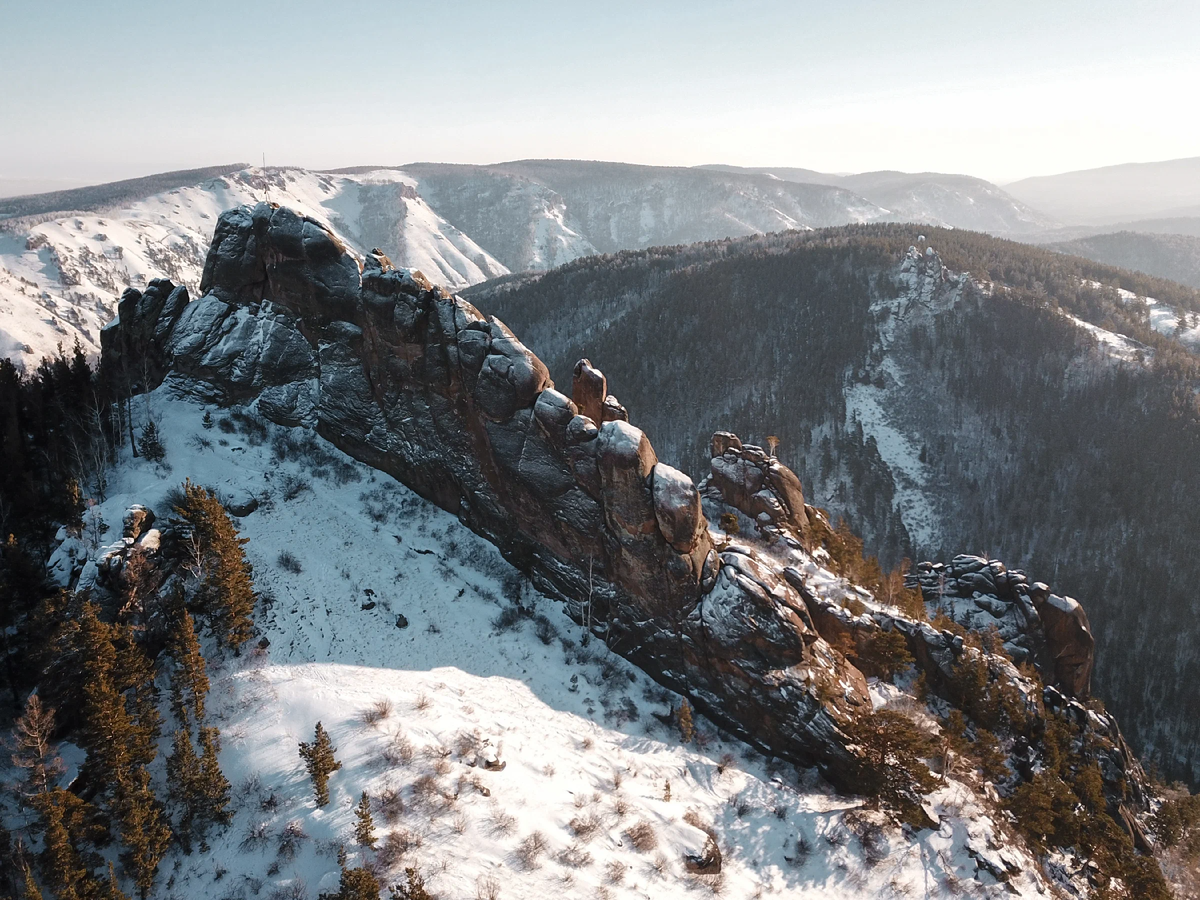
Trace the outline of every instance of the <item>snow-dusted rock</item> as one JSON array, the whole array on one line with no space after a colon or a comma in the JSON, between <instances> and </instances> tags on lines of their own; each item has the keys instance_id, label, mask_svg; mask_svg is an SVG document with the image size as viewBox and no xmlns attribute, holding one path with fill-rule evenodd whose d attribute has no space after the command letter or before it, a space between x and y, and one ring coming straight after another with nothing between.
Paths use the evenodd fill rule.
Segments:
<instances>
[{"instance_id":1,"label":"snow-dusted rock","mask_svg":"<svg viewBox=\"0 0 1200 900\"><path fill-rule=\"evenodd\" d=\"M607 389L603 375L584 361L577 369L573 402L554 390L545 366L503 324L375 252L359 258L319 222L264 203L222 215L205 265L201 299L181 307L164 304L154 322L143 320L159 307L135 304L110 331L110 366L119 367L144 350L169 358L172 387L225 402L256 403L259 412L283 425L308 424L347 453L389 473L496 544L544 593L564 599L571 614L603 632L607 643L670 685L688 690L700 710L775 755L822 765L833 778L845 778L853 755L839 722L870 703L862 676L810 628L803 603L788 584L745 558L736 562L725 579L691 480L659 462L650 442ZM739 478L771 521L802 529L805 515L799 482L762 451L748 447Z\"/></svg>"}]
</instances>

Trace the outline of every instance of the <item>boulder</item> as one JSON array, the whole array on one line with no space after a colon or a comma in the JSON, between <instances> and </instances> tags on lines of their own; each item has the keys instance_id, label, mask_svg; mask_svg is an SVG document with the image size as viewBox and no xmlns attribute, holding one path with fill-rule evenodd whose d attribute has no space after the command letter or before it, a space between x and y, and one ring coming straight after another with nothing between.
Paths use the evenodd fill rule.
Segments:
<instances>
[{"instance_id":1,"label":"boulder","mask_svg":"<svg viewBox=\"0 0 1200 900\"><path fill-rule=\"evenodd\" d=\"M736 435L728 432L715 432L711 442L710 475L703 485L705 489L711 489L714 498L736 509L755 521L760 529L787 529L802 537L807 537L809 526L802 488L798 476L761 448L754 445L744 445Z\"/></svg>"},{"instance_id":2,"label":"boulder","mask_svg":"<svg viewBox=\"0 0 1200 900\"><path fill-rule=\"evenodd\" d=\"M1086 613L1081 605L1074 599L1053 594L1045 584L1038 582L1030 588L1029 596L1040 618L1054 666L1054 683L1073 697L1084 699L1090 696L1090 686L1094 657L1095 642Z\"/></svg>"},{"instance_id":3,"label":"boulder","mask_svg":"<svg viewBox=\"0 0 1200 900\"><path fill-rule=\"evenodd\" d=\"M593 366L587 358L579 360L574 368L572 384L572 399L581 414L598 423L603 421L603 409L605 400L608 395L606 379L602 372Z\"/></svg>"},{"instance_id":4,"label":"boulder","mask_svg":"<svg viewBox=\"0 0 1200 900\"><path fill-rule=\"evenodd\" d=\"M660 463L654 466L651 474L654 509L659 528L667 542L680 552L689 552L697 546L707 525L701 506L700 495L693 482L687 475L672 467Z\"/></svg>"},{"instance_id":5,"label":"boulder","mask_svg":"<svg viewBox=\"0 0 1200 900\"><path fill-rule=\"evenodd\" d=\"M123 518L123 537L136 541L140 536L152 526L155 520L155 515L151 510L140 504L135 504L126 511Z\"/></svg>"}]
</instances>

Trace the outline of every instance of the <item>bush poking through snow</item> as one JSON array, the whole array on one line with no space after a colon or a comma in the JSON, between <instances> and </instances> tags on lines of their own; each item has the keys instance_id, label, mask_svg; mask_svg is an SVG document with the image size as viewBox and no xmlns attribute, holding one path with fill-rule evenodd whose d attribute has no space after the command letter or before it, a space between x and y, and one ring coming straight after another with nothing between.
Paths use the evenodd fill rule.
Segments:
<instances>
[{"instance_id":1,"label":"bush poking through snow","mask_svg":"<svg viewBox=\"0 0 1200 900\"><path fill-rule=\"evenodd\" d=\"M481 876L477 879L476 886L476 900L500 900L500 886L497 880L491 876Z\"/></svg>"},{"instance_id":2,"label":"bush poking through snow","mask_svg":"<svg viewBox=\"0 0 1200 900\"><path fill-rule=\"evenodd\" d=\"M403 813L404 809L403 799L399 790L393 787L389 787L380 794L378 800L378 805L385 822L393 825Z\"/></svg>"},{"instance_id":3,"label":"bush poking through snow","mask_svg":"<svg viewBox=\"0 0 1200 900\"><path fill-rule=\"evenodd\" d=\"M631 844L638 852L645 853L655 849L658 844L657 834L652 826L647 822L643 820L630 827L625 833Z\"/></svg>"},{"instance_id":4,"label":"bush poking through snow","mask_svg":"<svg viewBox=\"0 0 1200 900\"><path fill-rule=\"evenodd\" d=\"M404 735L398 732L384 749L382 753L384 759L389 765L396 766L407 765L411 763L415 755L415 750L410 740Z\"/></svg>"},{"instance_id":5,"label":"bush poking through snow","mask_svg":"<svg viewBox=\"0 0 1200 900\"><path fill-rule=\"evenodd\" d=\"M292 574L300 574L303 568L299 559L289 551L285 550L280 552L277 559L277 563L280 568Z\"/></svg>"},{"instance_id":6,"label":"bush poking through snow","mask_svg":"<svg viewBox=\"0 0 1200 900\"><path fill-rule=\"evenodd\" d=\"M304 841L308 839L301 820L297 819L288 822L280 835L278 849L278 857L289 861L295 857Z\"/></svg>"},{"instance_id":7,"label":"bush poking through snow","mask_svg":"<svg viewBox=\"0 0 1200 900\"><path fill-rule=\"evenodd\" d=\"M375 726L390 717L393 711L393 706L390 699L385 698L377 701L362 712L361 717L362 722L368 726Z\"/></svg>"},{"instance_id":8,"label":"bush poking through snow","mask_svg":"<svg viewBox=\"0 0 1200 900\"><path fill-rule=\"evenodd\" d=\"M493 807L491 812L492 830L494 834L505 836L512 834L516 826L516 818L493 802Z\"/></svg>"},{"instance_id":9,"label":"bush poking through snow","mask_svg":"<svg viewBox=\"0 0 1200 900\"><path fill-rule=\"evenodd\" d=\"M565 848L559 853L557 858L560 864L572 868L585 868L590 866L593 861L592 855L580 846L579 842L574 842L569 847Z\"/></svg>"},{"instance_id":10,"label":"bush poking through snow","mask_svg":"<svg viewBox=\"0 0 1200 900\"><path fill-rule=\"evenodd\" d=\"M573 834L580 840L586 843L592 839L600 829L601 823L598 817L595 813L589 813L582 816L577 816L570 821L569 827Z\"/></svg>"},{"instance_id":11,"label":"bush poking through snow","mask_svg":"<svg viewBox=\"0 0 1200 900\"><path fill-rule=\"evenodd\" d=\"M525 869L530 870L537 868L541 858L548 848L548 844L545 835L539 831L534 831L523 839L519 844L515 853Z\"/></svg>"}]
</instances>

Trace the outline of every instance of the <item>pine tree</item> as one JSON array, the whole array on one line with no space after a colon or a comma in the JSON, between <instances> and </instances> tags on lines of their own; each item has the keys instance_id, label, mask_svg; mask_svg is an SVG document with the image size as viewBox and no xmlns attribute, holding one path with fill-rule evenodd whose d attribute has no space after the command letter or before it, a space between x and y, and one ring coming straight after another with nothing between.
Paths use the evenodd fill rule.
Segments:
<instances>
[{"instance_id":1,"label":"pine tree","mask_svg":"<svg viewBox=\"0 0 1200 900\"><path fill-rule=\"evenodd\" d=\"M328 779L331 774L341 768L341 763L336 760L334 748L328 735L319 721L315 727L315 737L312 743L299 743L299 753L313 782L317 807L323 807L329 803Z\"/></svg>"},{"instance_id":2,"label":"pine tree","mask_svg":"<svg viewBox=\"0 0 1200 900\"><path fill-rule=\"evenodd\" d=\"M131 769L118 786L117 808L120 820L120 839L125 848L124 859L142 900L146 900L154 883L159 864L169 845L171 833L152 790L149 773L144 767L139 766Z\"/></svg>"},{"instance_id":3,"label":"pine tree","mask_svg":"<svg viewBox=\"0 0 1200 900\"><path fill-rule=\"evenodd\" d=\"M694 727L692 713L690 705L686 699L681 701L678 713L678 725L682 742L686 744L691 742L694 736Z\"/></svg>"},{"instance_id":4,"label":"pine tree","mask_svg":"<svg viewBox=\"0 0 1200 900\"><path fill-rule=\"evenodd\" d=\"M203 827L213 824L228 825L232 816L228 809L231 796L231 786L219 767L219 730L214 727L201 727L200 734L201 754L197 795L199 799Z\"/></svg>"},{"instance_id":5,"label":"pine tree","mask_svg":"<svg viewBox=\"0 0 1200 900\"><path fill-rule=\"evenodd\" d=\"M177 811L178 823L173 831L185 853L192 853L192 843L196 828L199 785L201 774L201 765L187 731L181 728L174 733L172 754L166 759L168 802L173 809Z\"/></svg>"},{"instance_id":6,"label":"pine tree","mask_svg":"<svg viewBox=\"0 0 1200 900\"><path fill-rule=\"evenodd\" d=\"M375 849L377 840L375 834L370 802L367 792L364 790L361 795L361 799L355 812L356 820L355 831L356 839L359 845L371 849Z\"/></svg>"},{"instance_id":7,"label":"pine tree","mask_svg":"<svg viewBox=\"0 0 1200 900\"><path fill-rule=\"evenodd\" d=\"M392 900L432 900L431 896L426 889L424 879L414 867L405 867L405 884L395 884L390 890Z\"/></svg>"},{"instance_id":8,"label":"pine tree","mask_svg":"<svg viewBox=\"0 0 1200 900\"><path fill-rule=\"evenodd\" d=\"M342 867L339 888L336 893L324 893L319 896L319 900L379 900L380 885L376 877L367 869L362 867L350 868L343 862Z\"/></svg>"},{"instance_id":9,"label":"pine tree","mask_svg":"<svg viewBox=\"0 0 1200 900\"><path fill-rule=\"evenodd\" d=\"M26 701L24 713L14 724L12 744L12 765L27 772L21 791L27 797L47 793L65 769L51 738L55 727L54 721L55 709L43 707L39 695L33 694Z\"/></svg>"},{"instance_id":10,"label":"pine tree","mask_svg":"<svg viewBox=\"0 0 1200 900\"><path fill-rule=\"evenodd\" d=\"M77 851L68 827L68 818L72 801L78 801L69 792L59 789L39 796L35 803L40 814L43 843L40 868L45 883L57 900L79 900L86 895L90 874L84 865Z\"/></svg>"},{"instance_id":11,"label":"pine tree","mask_svg":"<svg viewBox=\"0 0 1200 900\"><path fill-rule=\"evenodd\" d=\"M202 426L207 430L212 428L214 424L212 414L210 410L206 410L202 420Z\"/></svg>"},{"instance_id":12,"label":"pine tree","mask_svg":"<svg viewBox=\"0 0 1200 900\"><path fill-rule=\"evenodd\" d=\"M160 463L165 460L166 452L165 447L161 439L157 424L151 419L143 428L138 445L138 450L143 457L155 463Z\"/></svg>"},{"instance_id":13,"label":"pine tree","mask_svg":"<svg viewBox=\"0 0 1200 900\"><path fill-rule=\"evenodd\" d=\"M114 683L117 656L112 640L110 627L98 619L96 606L85 602L80 616L77 637L77 654L80 665L83 721L78 742L88 752L84 770L101 791L116 784L132 765L129 749L135 726Z\"/></svg>"},{"instance_id":14,"label":"pine tree","mask_svg":"<svg viewBox=\"0 0 1200 900\"><path fill-rule=\"evenodd\" d=\"M228 646L236 650L250 637L253 629L253 611L256 600L252 579L252 569L245 556L243 548L247 541L241 537L220 502L205 489L188 481L184 485L185 503L177 509L197 539L202 557L197 575L202 579L197 596L198 605L209 615L209 629Z\"/></svg>"},{"instance_id":15,"label":"pine tree","mask_svg":"<svg viewBox=\"0 0 1200 900\"><path fill-rule=\"evenodd\" d=\"M42 900L42 895L34 877L31 866L27 863L24 866L23 893L25 900Z\"/></svg>"},{"instance_id":16,"label":"pine tree","mask_svg":"<svg viewBox=\"0 0 1200 900\"><path fill-rule=\"evenodd\" d=\"M130 898L121 890L112 864L108 864L108 878L98 895L98 900L130 900Z\"/></svg>"},{"instance_id":17,"label":"pine tree","mask_svg":"<svg viewBox=\"0 0 1200 900\"><path fill-rule=\"evenodd\" d=\"M157 755L157 740L161 733L162 718L159 709L159 695L155 680L155 667L129 625L113 625L112 630L116 652L115 684L118 692L131 694L127 705L133 724L130 736L130 758L135 765L149 765Z\"/></svg>"},{"instance_id":18,"label":"pine tree","mask_svg":"<svg viewBox=\"0 0 1200 900\"><path fill-rule=\"evenodd\" d=\"M205 698L210 686L206 673L206 665L195 630L193 618L180 602L169 644L169 651L175 663L171 678L171 701L172 709L181 727L188 727L189 711L194 725L198 726L203 723L205 712Z\"/></svg>"}]
</instances>

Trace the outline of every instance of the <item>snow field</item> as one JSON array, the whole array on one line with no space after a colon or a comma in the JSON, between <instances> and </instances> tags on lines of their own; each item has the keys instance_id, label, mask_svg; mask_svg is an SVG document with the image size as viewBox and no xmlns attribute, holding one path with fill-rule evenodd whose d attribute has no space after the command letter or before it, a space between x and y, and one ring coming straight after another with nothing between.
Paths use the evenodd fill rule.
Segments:
<instances>
[{"instance_id":1,"label":"snow field","mask_svg":"<svg viewBox=\"0 0 1200 900\"><path fill-rule=\"evenodd\" d=\"M117 534L124 509L140 501L164 517L166 493L188 477L229 497L257 496L260 508L238 521L263 599L256 621L269 646L222 658L209 643L210 716L222 729L221 763L234 788L235 822L204 853L168 855L159 873L161 897L300 898L336 888L340 844L353 862L371 863L388 883L415 865L438 897L552 898L828 897L1008 896L1008 890L974 862L1008 843L968 789L952 781L932 801L945 816L940 830L912 833L891 826L857 799L838 796L814 774L763 758L697 717L701 741L686 748L652 713L665 714L678 700L592 638L585 646L578 626L519 580L493 547L402 487L317 440L214 409L215 428L201 428L204 408L163 388L138 405L138 415L153 414L166 438L168 468L130 459L112 473L109 498L94 510ZM331 804L318 810L298 753L299 741L311 741L317 720L329 731L343 767L330 780ZM683 855L699 853L707 838L702 828L713 828L725 862L720 877L688 874ZM353 809L364 789L372 799L378 851L355 847ZM1032 860L1009 885L1024 897L1043 891ZM845 584L810 561L805 567L820 593L846 591ZM886 687L876 686L877 703L899 702ZM482 763L497 759L505 766L496 772Z\"/></svg>"}]
</instances>

